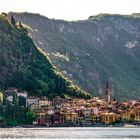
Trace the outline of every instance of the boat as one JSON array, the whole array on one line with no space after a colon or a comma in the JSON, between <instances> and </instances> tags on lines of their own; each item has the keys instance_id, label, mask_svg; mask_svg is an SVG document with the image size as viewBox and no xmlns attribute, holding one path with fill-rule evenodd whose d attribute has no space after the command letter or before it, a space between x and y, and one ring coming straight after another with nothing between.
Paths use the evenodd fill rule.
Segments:
<instances>
[{"instance_id":1,"label":"boat","mask_svg":"<svg viewBox=\"0 0 140 140\"><path fill-rule=\"evenodd\" d=\"M137 125L127 124L126 124L122 127L127 128L134 128L139 127Z\"/></svg>"}]
</instances>

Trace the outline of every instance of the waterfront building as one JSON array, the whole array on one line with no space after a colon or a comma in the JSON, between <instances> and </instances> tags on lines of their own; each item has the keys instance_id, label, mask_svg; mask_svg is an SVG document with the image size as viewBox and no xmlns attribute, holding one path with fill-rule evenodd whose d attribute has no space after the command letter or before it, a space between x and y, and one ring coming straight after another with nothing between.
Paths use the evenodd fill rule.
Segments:
<instances>
[{"instance_id":1,"label":"waterfront building","mask_svg":"<svg viewBox=\"0 0 140 140\"><path fill-rule=\"evenodd\" d=\"M41 118L45 116L46 114L47 113L43 110L41 109L38 109L34 110L34 112L37 118Z\"/></svg>"},{"instance_id":2,"label":"waterfront building","mask_svg":"<svg viewBox=\"0 0 140 140\"><path fill-rule=\"evenodd\" d=\"M89 117L91 114L91 108L85 108L82 110L85 117Z\"/></svg>"},{"instance_id":3,"label":"waterfront building","mask_svg":"<svg viewBox=\"0 0 140 140\"><path fill-rule=\"evenodd\" d=\"M100 122L102 123L109 124L114 122L118 120L120 120L120 115L113 112L108 112L110 113L106 112L105 113L101 113L100 116Z\"/></svg>"},{"instance_id":4,"label":"waterfront building","mask_svg":"<svg viewBox=\"0 0 140 140\"><path fill-rule=\"evenodd\" d=\"M92 110L92 114L97 115L99 114L99 108L97 107L93 107Z\"/></svg>"},{"instance_id":5,"label":"waterfront building","mask_svg":"<svg viewBox=\"0 0 140 140\"><path fill-rule=\"evenodd\" d=\"M54 119L54 111L49 110L46 114L46 125L49 125L53 123Z\"/></svg>"},{"instance_id":6,"label":"waterfront building","mask_svg":"<svg viewBox=\"0 0 140 140\"><path fill-rule=\"evenodd\" d=\"M132 115L130 116L134 118L130 118L133 119L135 121L136 121L140 122L140 106L137 106L132 109L133 116Z\"/></svg>"},{"instance_id":7,"label":"waterfront building","mask_svg":"<svg viewBox=\"0 0 140 140\"><path fill-rule=\"evenodd\" d=\"M121 118L123 121L130 121L132 118L132 112L130 111L126 111L122 113Z\"/></svg>"},{"instance_id":8,"label":"waterfront building","mask_svg":"<svg viewBox=\"0 0 140 140\"><path fill-rule=\"evenodd\" d=\"M52 116L52 123L57 124L63 124L65 121L65 117L64 113L59 111L60 110L56 110Z\"/></svg>"},{"instance_id":9,"label":"waterfront building","mask_svg":"<svg viewBox=\"0 0 140 140\"><path fill-rule=\"evenodd\" d=\"M73 122L77 120L78 118L78 113L74 112L69 112L69 111L65 113L64 113L66 121L70 121Z\"/></svg>"},{"instance_id":10,"label":"waterfront building","mask_svg":"<svg viewBox=\"0 0 140 140\"><path fill-rule=\"evenodd\" d=\"M90 120L91 118L92 122L97 122L95 123L100 122L100 115L92 114L91 113Z\"/></svg>"},{"instance_id":11,"label":"waterfront building","mask_svg":"<svg viewBox=\"0 0 140 140\"><path fill-rule=\"evenodd\" d=\"M44 117L41 117L37 118L37 124L41 126L45 126L46 124L46 118Z\"/></svg>"}]
</instances>

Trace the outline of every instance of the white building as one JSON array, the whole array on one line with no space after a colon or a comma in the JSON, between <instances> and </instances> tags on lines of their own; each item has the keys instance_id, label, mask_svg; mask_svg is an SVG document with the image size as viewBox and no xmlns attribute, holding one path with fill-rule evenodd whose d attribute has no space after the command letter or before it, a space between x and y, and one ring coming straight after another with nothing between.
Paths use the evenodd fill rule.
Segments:
<instances>
[{"instance_id":1,"label":"white building","mask_svg":"<svg viewBox=\"0 0 140 140\"><path fill-rule=\"evenodd\" d=\"M27 96L26 102L26 106L28 106L32 104L37 104L39 100L39 98L34 96L29 96L28 98Z\"/></svg>"},{"instance_id":2,"label":"white building","mask_svg":"<svg viewBox=\"0 0 140 140\"><path fill-rule=\"evenodd\" d=\"M99 108L97 107L93 107L92 110L92 114L97 115L99 114Z\"/></svg>"},{"instance_id":3,"label":"white building","mask_svg":"<svg viewBox=\"0 0 140 140\"><path fill-rule=\"evenodd\" d=\"M84 108L83 110L83 114L86 116L90 116L91 114L91 109L89 108Z\"/></svg>"},{"instance_id":4,"label":"white building","mask_svg":"<svg viewBox=\"0 0 140 140\"><path fill-rule=\"evenodd\" d=\"M17 95L17 97L21 96L27 98L27 94L28 96L27 92L18 92Z\"/></svg>"}]
</instances>

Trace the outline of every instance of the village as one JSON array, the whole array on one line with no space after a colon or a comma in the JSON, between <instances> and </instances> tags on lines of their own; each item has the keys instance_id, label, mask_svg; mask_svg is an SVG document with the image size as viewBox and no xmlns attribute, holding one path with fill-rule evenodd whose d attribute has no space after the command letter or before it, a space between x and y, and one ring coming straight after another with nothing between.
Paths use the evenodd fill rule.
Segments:
<instances>
[{"instance_id":1,"label":"village","mask_svg":"<svg viewBox=\"0 0 140 140\"><path fill-rule=\"evenodd\" d=\"M30 125L35 126L55 127L64 126L82 127L103 126L124 126L124 124L131 124L139 126L140 118L140 101L132 100L130 100L126 102L120 102L111 99L111 96L109 84L107 81L106 85L104 99L100 99L99 97L93 97L89 99L67 98L65 99L58 96L56 96L51 100L50 100L46 97L29 96L27 92L19 92L18 89L14 88L10 88L4 91L4 93L0 92L0 97L1 109L7 102L10 106L11 105L15 106L15 104L18 106L24 107L26 111L31 112L35 117L32 121L31 119ZM16 118L15 114L13 116ZM19 118L20 120L20 116L19 114Z\"/></svg>"}]
</instances>

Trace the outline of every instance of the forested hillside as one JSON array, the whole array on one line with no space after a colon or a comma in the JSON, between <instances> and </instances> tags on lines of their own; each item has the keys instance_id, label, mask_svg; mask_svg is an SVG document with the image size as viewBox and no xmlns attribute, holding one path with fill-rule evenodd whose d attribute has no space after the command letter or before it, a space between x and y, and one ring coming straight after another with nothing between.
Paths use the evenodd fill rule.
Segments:
<instances>
[{"instance_id":1,"label":"forested hillside","mask_svg":"<svg viewBox=\"0 0 140 140\"><path fill-rule=\"evenodd\" d=\"M41 49L36 47L32 40L28 35L28 31L27 30L29 27L25 25L20 22L15 21L15 20L16 19L12 18L11 19L6 16L6 14L1 14L0 17L0 89L3 90L9 87L15 87L19 89L28 91L30 95L44 96L44 95L49 97L50 98L51 98L55 95L59 95L63 97L67 96L71 96L85 98L89 97L89 95L85 92L80 89L76 86L72 84L72 82L67 79L53 66L45 53L43 53Z\"/></svg>"}]
</instances>

